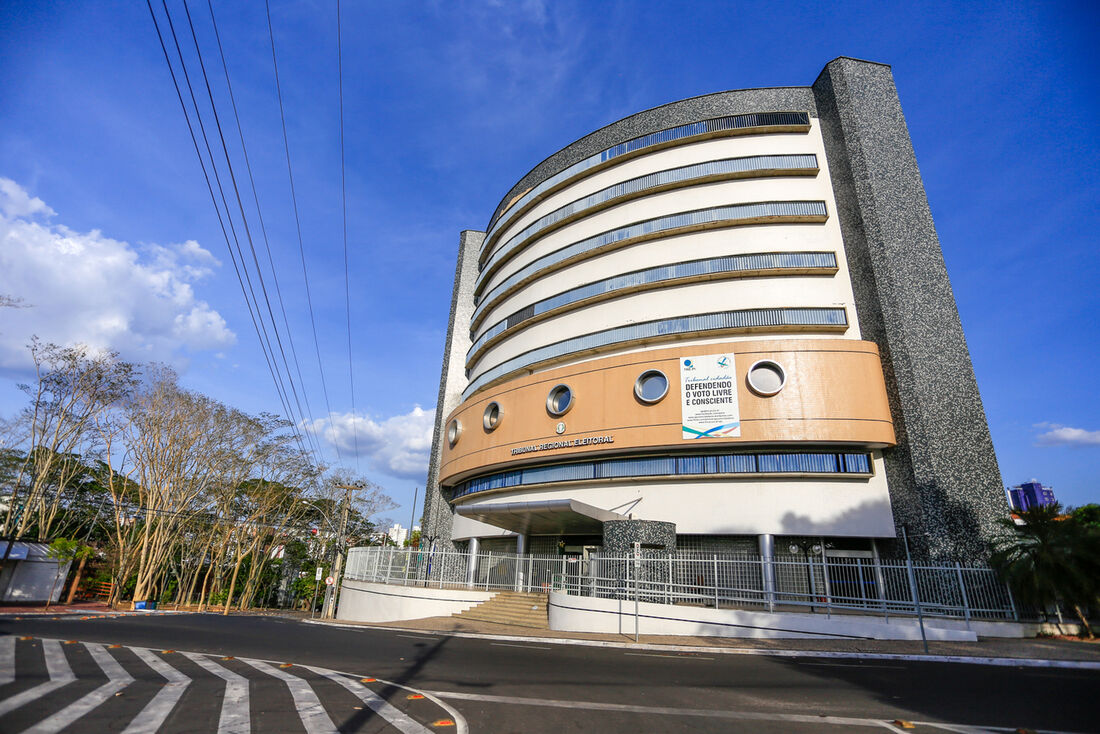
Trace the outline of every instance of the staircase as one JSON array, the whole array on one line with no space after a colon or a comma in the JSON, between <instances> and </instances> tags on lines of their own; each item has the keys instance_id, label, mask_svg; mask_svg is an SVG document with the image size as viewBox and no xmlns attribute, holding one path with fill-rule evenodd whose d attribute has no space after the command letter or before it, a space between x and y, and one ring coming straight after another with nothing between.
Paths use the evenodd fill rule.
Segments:
<instances>
[{"instance_id":1,"label":"staircase","mask_svg":"<svg viewBox=\"0 0 1100 734\"><path fill-rule=\"evenodd\" d=\"M500 592L490 599L464 612L453 614L454 618L533 628L548 629L548 619L547 612L548 594L542 593Z\"/></svg>"}]
</instances>

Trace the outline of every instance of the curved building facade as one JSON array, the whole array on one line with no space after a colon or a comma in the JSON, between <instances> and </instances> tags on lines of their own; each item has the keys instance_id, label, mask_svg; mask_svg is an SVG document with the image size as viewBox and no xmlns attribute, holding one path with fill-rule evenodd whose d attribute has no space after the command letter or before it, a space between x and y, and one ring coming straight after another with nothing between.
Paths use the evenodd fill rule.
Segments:
<instances>
[{"instance_id":1,"label":"curved building facade","mask_svg":"<svg viewBox=\"0 0 1100 734\"><path fill-rule=\"evenodd\" d=\"M978 558L1002 505L1000 479L958 316L889 67L843 58L829 64L813 86L724 92L677 102L626 118L573 143L539 164L506 194L483 232L465 231L461 237L424 516L425 540L472 549L542 552L589 549L626 553L637 542L649 548L772 553L812 539L824 547L863 555L891 549L904 525L919 555Z\"/></svg>"}]
</instances>

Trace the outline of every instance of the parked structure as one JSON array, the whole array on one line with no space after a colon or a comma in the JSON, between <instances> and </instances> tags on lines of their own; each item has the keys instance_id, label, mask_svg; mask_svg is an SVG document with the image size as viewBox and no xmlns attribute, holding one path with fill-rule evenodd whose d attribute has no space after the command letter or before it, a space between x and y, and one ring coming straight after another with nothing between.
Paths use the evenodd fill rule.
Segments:
<instances>
[{"instance_id":1,"label":"parked structure","mask_svg":"<svg viewBox=\"0 0 1100 734\"><path fill-rule=\"evenodd\" d=\"M958 314L890 69L880 64L841 58L829 63L811 87L739 90L684 100L626 117L571 144L540 163L507 193L484 230L461 233L424 516L424 547L449 550L572 555L627 554L635 550L755 553L766 561L783 557L861 558L904 554L899 539L903 525L918 559L980 560L1004 507L999 472Z\"/></svg>"},{"instance_id":2,"label":"parked structure","mask_svg":"<svg viewBox=\"0 0 1100 734\"><path fill-rule=\"evenodd\" d=\"M1009 505L1013 511L1020 512L1056 503L1055 495L1052 488L1044 486L1036 478L1032 480L1006 489Z\"/></svg>"},{"instance_id":3,"label":"parked structure","mask_svg":"<svg viewBox=\"0 0 1100 734\"><path fill-rule=\"evenodd\" d=\"M0 590L4 591L0 601L10 603L31 603L58 602L63 591L71 562L67 560L59 564L58 560L49 556L50 544L16 541L9 554L7 549L8 541L0 541L0 558L4 559L3 566L0 570Z\"/></svg>"}]
</instances>

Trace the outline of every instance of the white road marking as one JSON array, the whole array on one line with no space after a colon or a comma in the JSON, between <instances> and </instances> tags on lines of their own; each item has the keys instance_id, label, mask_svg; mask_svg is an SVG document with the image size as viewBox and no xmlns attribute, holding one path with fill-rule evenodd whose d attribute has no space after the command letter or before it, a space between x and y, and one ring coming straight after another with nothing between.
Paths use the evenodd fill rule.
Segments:
<instances>
[{"instance_id":1,"label":"white road marking","mask_svg":"<svg viewBox=\"0 0 1100 734\"><path fill-rule=\"evenodd\" d=\"M548 650L553 648L547 646L525 645L512 644L508 643L490 643L491 646L499 646L519 648L526 649L531 649Z\"/></svg>"},{"instance_id":2,"label":"white road marking","mask_svg":"<svg viewBox=\"0 0 1100 734\"><path fill-rule=\"evenodd\" d=\"M219 721L218 734L250 734L250 708L248 679L210 660L204 655L198 653L184 652L183 655L207 671L225 680L226 684Z\"/></svg>"},{"instance_id":3,"label":"white road marking","mask_svg":"<svg viewBox=\"0 0 1100 734\"><path fill-rule=\"evenodd\" d=\"M1008 732L1014 734L1021 730L1016 727L984 726L975 726L955 724L948 724L943 722L921 721L913 720L912 723L918 726L927 726L945 730L958 732L962 734L988 734L988 732ZM1082 734L1079 732L1073 732L1060 730L1040 729L1036 731L1040 734Z\"/></svg>"},{"instance_id":4,"label":"white road marking","mask_svg":"<svg viewBox=\"0 0 1100 734\"><path fill-rule=\"evenodd\" d=\"M432 637L421 636L403 635L400 634L396 637L401 637L410 639L427 640L435 640L438 638Z\"/></svg>"},{"instance_id":5,"label":"white road marking","mask_svg":"<svg viewBox=\"0 0 1100 734\"><path fill-rule=\"evenodd\" d=\"M15 679L15 643L16 637L9 635L4 637L0 637L0 686L13 682Z\"/></svg>"},{"instance_id":6,"label":"white road marking","mask_svg":"<svg viewBox=\"0 0 1100 734\"><path fill-rule=\"evenodd\" d=\"M86 714L129 685L134 680L101 645L92 643L83 643L96 663L108 677L108 681L102 685L71 704L24 731L24 734L54 734Z\"/></svg>"},{"instance_id":7,"label":"white road marking","mask_svg":"<svg viewBox=\"0 0 1100 734\"><path fill-rule=\"evenodd\" d=\"M959 734L986 734L991 730L988 728L980 728L962 725L952 725L940 723L922 722L922 725L926 725Z\"/></svg>"},{"instance_id":8,"label":"white road marking","mask_svg":"<svg viewBox=\"0 0 1100 734\"><path fill-rule=\"evenodd\" d=\"M632 643L581 639L504 635L447 631L445 637L543 643L558 645L644 650L691 652L711 654L796 658L806 657L813 658L860 659L929 663L948 663L1010 667L1100 670L1100 661L1063 660L1024 658L1002 658L955 655L930 655L859 652L833 652L810 650L785 650L742 648L721 648L713 646L695 646L643 643ZM417 631L413 629L304 619L301 623L332 627L361 633L374 632Z\"/></svg>"},{"instance_id":9,"label":"white road marking","mask_svg":"<svg viewBox=\"0 0 1100 734\"><path fill-rule=\"evenodd\" d=\"M124 730L122 734L155 734L172 711L190 683L191 679L162 660L148 649L132 647L130 649L140 660L169 681L153 698Z\"/></svg>"},{"instance_id":10,"label":"white road marking","mask_svg":"<svg viewBox=\"0 0 1100 734\"><path fill-rule=\"evenodd\" d=\"M329 670L312 666L301 666L341 685L362 701L372 710L404 734L424 734L430 731L363 685L342 675Z\"/></svg>"},{"instance_id":11,"label":"white road marking","mask_svg":"<svg viewBox=\"0 0 1100 734\"><path fill-rule=\"evenodd\" d=\"M591 702L528 698L454 692L434 691L434 695L446 699L467 700L506 704L609 711L615 712L699 717L759 721L778 721L796 723L874 727L897 731L890 723L880 719L735 711L674 708Z\"/></svg>"},{"instance_id":12,"label":"white road marking","mask_svg":"<svg viewBox=\"0 0 1100 734\"><path fill-rule=\"evenodd\" d=\"M850 663L819 663L806 662L799 665L823 667L835 667L853 669L873 668L884 669L892 669L903 670L908 669L903 666L877 665L872 664Z\"/></svg>"},{"instance_id":13,"label":"white road marking","mask_svg":"<svg viewBox=\"0 0 1100 734\"><path fill-rule=\"evenodd\" d=\"M714 660L715 658L693 655L671 655L647 653L632 653L628 652L623 654L629 656L636 656L660 658L669 658L685 660Z\"/></svg>"},{"instance_id":14,"label":"white road marking","mask_svg":"<svg viewBox=\"0 0 1100 734\"><path fill-rule=\"evenodd\" d=\"M337 729L327 714L316 694L307 681L299 677L288 673L262 661L243 658L238 658L242 662L251 666L264 673L281 680L287 685L307 734L339 734Z\"/></svg>"},{"instance_id":15,"label":"white road marking","mask_svg":"<svg viewBox=\"0 0 1100 734\"><path fill-rule=\"evenodd\" d=\"M70 683L77 680L70 668L58 640L41 640L47 671L51 679L0 702L0 715L3 715Z\"/></svg>"}]
</instances>

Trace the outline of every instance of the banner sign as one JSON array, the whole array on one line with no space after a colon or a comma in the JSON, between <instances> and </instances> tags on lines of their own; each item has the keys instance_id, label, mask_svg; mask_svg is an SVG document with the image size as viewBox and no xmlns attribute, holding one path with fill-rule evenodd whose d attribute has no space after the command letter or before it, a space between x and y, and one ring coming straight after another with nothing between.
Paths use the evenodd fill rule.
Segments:
<instances>
[{"instance_id":1,"label":"banner sign","mask_svg":"<svg viewBox=\"0 0 1100 734\"><path fill-rule=\"evenodd\" d=\"M730 354L718 354L696 357L680 358L682 406L682 439L719 438L740 437L740 422L734 356Z\"/></svg>"}]
</instances>

